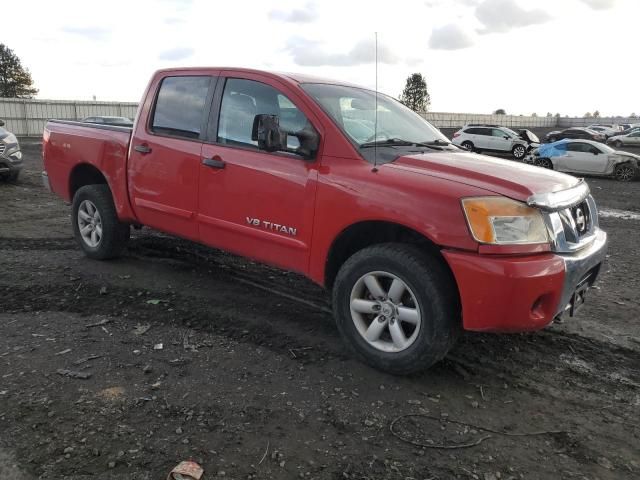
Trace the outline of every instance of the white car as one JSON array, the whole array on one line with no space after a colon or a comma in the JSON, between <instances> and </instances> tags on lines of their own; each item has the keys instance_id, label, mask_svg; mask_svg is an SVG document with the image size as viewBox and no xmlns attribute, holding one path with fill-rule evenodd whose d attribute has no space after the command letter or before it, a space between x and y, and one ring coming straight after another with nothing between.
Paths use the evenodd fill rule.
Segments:
<instances>
[{"instance_id":1,"label":"white car","mask_svg":"<svg viewBox=\"0 0 640 480\"><path fill-rule=\"evenodd\" d=\"M624 135L616 135L608 139L607 142L611 144L617 148L619 148L625 145L630 146L640 147L640 127L633 128L628 134Z\"/></svg>"},{"instance_id":2,"label":"white car","mask_svg":"<svg viewBox=\"0 0 640 480\"><path fill-rule=\"evenodd\" d=\"M481 125L471 124L466 126L454 133L452 141L455 145L460 146L470 151L481 152L511 153L515 158L519 160L523 159L530 150L539 146L540 144L539 138L532 132L528 130L521 130L519 134L508 128L495 125Z\"/></svg>"},{"instance_id":3,"label":"white car","mask_svg":"<svg viewBox=\"0 0 640 480\"><path fill-rule=\"evenodd\" d=\"M612 176L620 181L630 181L636 177L640 163L640 155L615 150L608 146L598 142L587 140L565 140L542 145L525 158L524 162L563 172L599 176Z\"/></svg>"}]
</instances>

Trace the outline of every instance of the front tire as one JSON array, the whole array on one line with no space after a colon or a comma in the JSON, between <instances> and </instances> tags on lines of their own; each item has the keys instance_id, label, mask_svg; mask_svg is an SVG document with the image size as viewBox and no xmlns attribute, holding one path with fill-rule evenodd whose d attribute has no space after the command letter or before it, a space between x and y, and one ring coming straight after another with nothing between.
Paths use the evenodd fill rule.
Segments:
<instances>
[{"instance_id":1,"label":"front tire","mask_svg":"<svg viewBox=\"0 0 640 480\"><path fill-rule=\"evenodd\" d=\"M125 247L130 235L130 229L129 225L121 223L118 218L110 190L107 185L88 185L80 188L74 195L72 206L72 223L75 239L88 257L99 260L104 260L118 257Z\"/></svg>"},{"instance_id":2,"label":"front tire","mask_svg":"<svg viewBox=\"0 0 640 480\"><path fill-rule=\"evenodd\" d=\"M462 147L471 152L475 151L474 150L474 145L472 142L468 141L464 141L461 145Z\"/></svg>"},{"instance_id":3,"label":"front tire","mask_svg":"<svg viewBox=\"0 0 640 480\"><path fill-rule=\"evenodd\" d=\"M614 177L619 181L624 182L628 182L634 179L636 175L636 171L632 164L627 163L625 164L621 164L616 166L614 170Z\"/></svg>"},{"instance_id":4,"label":"front tire","mask_svg":"<svg viewBox=\"0 0 640 480\"><path fill-rule=\"evenodd\" d=\"M623 144L621 141L617 140L612 144L617 148L620 148L624 145Z\"/></svg>"},{"instance_id":5,"label":"front tire","mask_svg":"<svg viewBox=\"0 0 640 480\"><path fill-rule=\"evenodd\" d=\"M553 164L549 158L542 158L538 160L537 159L536 165L547 169L553 170Z\"/></svg>"},{"instance_id":6,"label":"front tire","mask_svg":"<svg viewBox=\"0 0 640 480\"><path fill-rule=\"evenodd\" d=\"M442 260L430 255L412 245L388 243L368 247L356 253L343 264L337 276L333 290L333 307L338 328L343 338L358 357L377 369L394 374L407 374L426 369L443 358L455 342L461 329L460 309L455 282Z\"/></svg>"},{"instance_id":7,"label":"front tire","mask_svg":"<svg viewBox=\"0 0 640 480\"><path fill-rule=\"evenodd\" d=\"M514 158L518 160L522 160L525 156L527 152L527 150L525 146L521 145L517 145L513 147L512 152Z\"/></svg>"}]
</instances>

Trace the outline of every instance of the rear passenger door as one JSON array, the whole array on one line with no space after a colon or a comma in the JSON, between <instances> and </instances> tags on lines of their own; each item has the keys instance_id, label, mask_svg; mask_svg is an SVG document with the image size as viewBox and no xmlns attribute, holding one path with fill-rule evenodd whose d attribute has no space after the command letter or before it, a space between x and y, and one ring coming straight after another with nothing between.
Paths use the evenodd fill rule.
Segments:
<instances>
[{"instance_id":1,"label":"rear passenger door","mask_svg":"<svg viewBox=\"0 0 640 480\"><path fill-rule=\"evenodd\" d=\"M492 149L492 128L477 128L476 140L474 143L477 149L483 150L484 149Z\"/></svg>"},{"instance_id":2,"label":"rear passenger door","mask_svg":"<svg viewBox=\"0 0 640 480\"><path fill-rule=\"evenodd\" d=\"M145 225L190 239L198 240L196 216L198 200L198 180L202 148L211 100L217 77L209 75L176 75L159 78L153 105L144 107L149 109L146 125L137 125L131 143L129 165L129 192L132 205L138 219Z\"/></svg>"}]
</instances>

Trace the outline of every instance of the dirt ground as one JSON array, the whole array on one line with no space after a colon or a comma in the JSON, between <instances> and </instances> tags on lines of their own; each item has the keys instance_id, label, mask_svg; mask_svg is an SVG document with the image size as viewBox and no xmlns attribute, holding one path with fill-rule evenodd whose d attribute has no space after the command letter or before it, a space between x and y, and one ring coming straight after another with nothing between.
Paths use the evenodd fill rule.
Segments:
<instances>
[{"instance_id":1,"label":"dirt ground","mask_svg":"<svg viewBox=\"0 0 640 480\"><path fill-rule=\"evenodd\" d=\"M40 145L25 143L26 168L17 185L0 185L0 479L163 479L180 460L193 459L205 468L205 478L258 479L625 479L640 478L640 330L638 291L640 287L640 182L625 184L606 179L588 180L602 210L601 223L610 235L610 255L602 277L579 316L531 335L465 335L444 362L419 376L395 377L380 373L347 356L328 310L328 295L305 279L144 229L134 234L126 255L117 261L95 262L84 257L71 236L68 206L40 186Z\"/></svg>"}]
</instances>

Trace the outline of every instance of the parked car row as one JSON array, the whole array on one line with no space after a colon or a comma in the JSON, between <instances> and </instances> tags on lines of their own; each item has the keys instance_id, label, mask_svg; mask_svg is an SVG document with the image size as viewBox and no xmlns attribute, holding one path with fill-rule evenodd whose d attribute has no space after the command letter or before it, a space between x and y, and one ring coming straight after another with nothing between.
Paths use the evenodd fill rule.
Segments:
<instances>
[{"instance_id":1,"label":"parked car row","mask_svg":"<svg viewBox=\"0 0 640 480\"><path fill-rule=\"evenodd\" d=\"M620 181L629 181L634 179L640 171L640 155L619 151L622 146L640 146L640 125L626 124L621 126L608 124L595 124L588 127L573 127L549 132L544 139L548 142L543 145L533 132L524 129L517 132L504 126L484 124L468 124L453 134L452 143L469 151L492 153L511 154L516 160L546 168L569 173L613 177Z\"/></svg>"}]
</instances>

